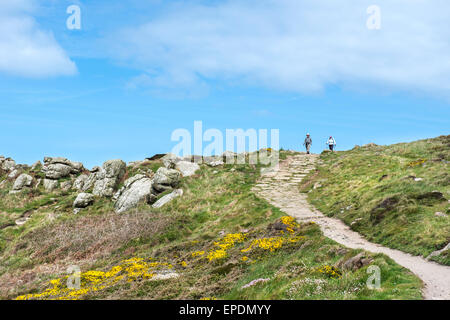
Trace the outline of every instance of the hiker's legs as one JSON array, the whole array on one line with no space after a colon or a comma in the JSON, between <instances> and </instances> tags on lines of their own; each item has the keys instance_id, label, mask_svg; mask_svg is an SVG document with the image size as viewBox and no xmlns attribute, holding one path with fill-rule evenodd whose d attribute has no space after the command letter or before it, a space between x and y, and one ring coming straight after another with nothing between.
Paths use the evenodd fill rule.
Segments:
<instances>
[{"instance_id":1,"label":"hiker's legs","mask_svg":"<svg viewBox=\"0 0 450 320\"><path fill-rule=\"evenodd\" d=\"M334 145L331 145L330 143L329 147L330 151L333 151Z\"/></svg>"},{"instance_id":2,"label":"hiker's legs","mask_svg":"<svg viewBox=\"0 0 450 320\"><path fill-rule=\"evenodd\" d=\"M307 155L308 154L310 154L310 144L306 144Z\"/></svg>"}]
</instances>

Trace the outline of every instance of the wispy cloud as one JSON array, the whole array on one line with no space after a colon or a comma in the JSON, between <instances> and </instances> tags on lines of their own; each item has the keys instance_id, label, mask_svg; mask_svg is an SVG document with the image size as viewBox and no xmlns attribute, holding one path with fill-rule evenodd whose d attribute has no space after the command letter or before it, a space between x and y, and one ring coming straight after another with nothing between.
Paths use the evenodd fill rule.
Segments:
<instances>
[{"instance_id":1,"label":"wispy cloud","mask_svg":"<svg viewBox=\"0 0 450 320\"><path fill-rule=\"evenodd\" d=\"M268 117L272 117L273 115L274 114L270 111L266 109L257 109L252 111L252 114L258 117L264 117L264 118Z\"/></svg>"},{"instance_id":2,"label":"wispy cloud","mask_svg":"<svg viewBox=\"0 0 450 320\"><path fill-rule=\"evenodd\" d=\"M450 90L450 24L448 18L450 2L446 0L376 0L381 9L381 30L369 30L366 26L368 1L340 0L269 0L245 1L229 0L207 5L185 1L175 4L158 17L139 26L123 29L111 37L112 55L122 62L126 62L146 73L145 79L141 78L140 84L156 87L172 86L193 87L213 80L299 92L309 92L320 91L329 84L358 89L375 88L444 94Z\"/></svg>"},{"instance_id":3,"label":"wispy cloud","mask_svg":"<svg viewBox=\"0 0 450 320\"><path fill-rule=\"evenodd\" d=\"M41 29L32 16L33 13L36 8L35 2L31 0L19 0L15 1L1 1L0 10L0 72L27 77L44 77L75 74L77 70L75 63L70 59L54 38L52 33Z\"/></svg>"}]
</instances>

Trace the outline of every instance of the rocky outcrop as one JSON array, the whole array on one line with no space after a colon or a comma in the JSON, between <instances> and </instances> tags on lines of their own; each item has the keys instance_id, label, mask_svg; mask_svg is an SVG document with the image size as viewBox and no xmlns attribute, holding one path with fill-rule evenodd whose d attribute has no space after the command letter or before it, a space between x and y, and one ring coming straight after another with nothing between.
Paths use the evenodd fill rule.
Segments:
<instances>
[{"instance_id":1,"label":"rocky outcrop","mask_svg":"<svg viewBox=\"0 0 450 320\"><path fill-rule=\"evenodd\" d=\"M15 219L15 224L19 226L21 226L25 224L30 218L31 220L31 217L23 217L21 218L20 218L16 220Z\"/></svg>"},{"instance_id":2,"label":"rocky outcrop","mask_svg":"<svg viewBox=\"0 0 450 320\"><path fill-rule=\"evenodd\" d=\"M155 207L160 207L184 193L181 189L177 189L180 183L181 176L192 176L201 167L196 163L188 161L170 154L166 158L166 165L173 168L160 167L154 175L150 168L137 168L135 176L126 180L123 187L117 191L118 187L127 171L126 163L121 160L108 160L101 167L94 167L88 175L80 162L73 162L65 158L57 158L45 157L43 165L37 161L32 167L17 165L8 172L10 177L3 180L2 184L9 185L13 177L16 179L10 193L20 192L23 188L32 186L36 188L42 184L46 192L53 192L56 188L63 191L76 190L80 191L73 204L74 212L77 213L94 202L94 196L105 197L113 197L115 211L120 213L137 206L142 202L150 204L155 203L158 194L169 190L173 192L164 196L156 202ZM45 177L34 182L32 175L20 174L26 170L33 171L33 175L38 175L38 170L43 173ZM135 167L150 162L146 160L132 163ZM0 156L0 164L4 165L9 160Z\"/></svg>"},{"instance_id":3,"label":"rocky outcrop","mask_svg":"<svg viewBox=\"0 0 450 320\"><path fill-rule=\"evenodd\" d=\"M161 158L165 167L169 169L174 169L176 165L179 161L182 161L182 158L179 157L174 154L170 153L168 153L163 157Z\"/></svg>"},{"instance_id":4,"label":"rocky outcrop","mask_svg":"<svg viewBox=\"0 0 450 320\"><path fill-rule=\"evenodd\" d=\"M337 264L339 265L337 266L345 270L351 270L355 271L369 264L374 260L366 256L366 253L362 252L351 258L344 260Z\"/></svg>"},{"instance_id":5,"label":"rocky outcrop","mask_svg":"<svg viewBox=\"0 0 450 320\"><path fill-rule=\"evenodd\" d=\"M174 199L183 195L183 190L181 189L176 189L178 190L174 190L173 192L162 197L151 206L154 208L159 208L163 206L168 203Z\"/></svg>"},{"instance_id":6,"label":"rocky outcrop","mask_svg":"<svg viewBox=\"0 0 450 320\"><path fill-rule=\"evenodd\" d=\"M88 193L79 193L73 204L73 207L78 209L85 208L93 204L94 202L94 197L92 194Z\"/></svg>"},{"instance_id":7,"label":"rocky outcrop","mask_svg":"<svg viewBox=\"0 0 450 320\"><path fill-rule=\"evenodd\" d=\"M94 185L96 181L97 177L97 172L94 172L90 171L92 172L88 175L86 180L84 181L82 189L83 191L87 191L91 189ZM99 171L101 170L99 167ZM85 178L80 178L83 179Z\"/></svg>"},{"instance_id":8,"label":"rocky outcrop","mask_svg":"<svg viewBox=\"0 0 450 320\"><path fill-rule=\"evenodd\" d=\"M8 174L8 178L10 179L14 179L19 176L20 172L18 169L14 169Z\"/></svg>"},{"instance_id":9,"label":"rocky outcrop","mask_svg":"<svg viewBox=\"0 0 450 320\"><path fill-rule=\"evenodd\" d=\"M57 188L59 184L57 180L48 179L44 179L43 184L44 188L47 192L51 192Z\"/></svg>"},{"instance_id":10,"label":"rocky outcrop","mask_svg":"<svg viewBox=\"0 0 450 320\"><path fill-rule=\"evenodd\" d=\"M152 187L155 194L163 192L170 189L177 188L180 182L180 177L181 175L179 171L173 169L169 169L162 167L157 170L153 179L153 183Z\"/></svg>"},{"instance_id":11,"label":"rocky outcrop","mask_svg":"<svg viewBox=\"0 0 450 320\"><path fill-rule=\"evenodd\" d=\"M29 175L25 174L21 174L15 181L11 192L12 193L20 192L24 187L30 187L32 184L33 178Z\"/></svg>"},{"instance_id":12,"label":"rocky outcrop","mask_svg":"<svg viewBox=\"0 0 450 320\"><path fill-rule=\"evenodd\" d=\"M66 177L70 175L71 171L71 167L63 164L55 163L57 164L51 164L47 166L44 166L42 170L45 174L45 177L49 179L58 179Z\"/></svg>"},{"instance_id":13,"label":"rocky outcrop","mask_svg":"<svg viewBox=\"0 0 450 320\"><path fill-rule=\"evenodd\" d=\"M58 158L44 157L44 166L42 167L42 171L47 179L58 179L62 178L67 177L71 174L77 174L83 171L83 167L82 163L78 162L73 162L65 158L57 157Z\"/></svg>"},{"instance_id":14,"label":"rocky outcrop","mask_svg":"<svg viewBox=\"0 0 450 320\"><path fill-rule=\"evenodd\" d=\"M222 158L228 163L234 163L235 158L237 157L237 153L230 151L226 151L221 154Z\"/></svg>"},{"instance_id":15,"label":"rocky outcrop","mask_svg":"<svg viewBox=\"0 0 450 320\"><path fill-rule=\"evenodd\" d=\"M176 163L175 168L176 170L180 171L183 177L188 177L194 175L196 171L197 171L201 168L200 167L197 163L185 161L180 161Z\"/></svg>"},{"instance_id":16,"label":"rocky outcrop","mask_svg":"<svg viewBox=\"0 0 450 320\"><path fill-rule=\"evenodd\" d=\"M450 244L449 242L446 246L439 250L433 252L426 258L429 259L430 259L430 258L438 256L445 252L445 251L450 250Z\"/></svg>"},{"instance_id":17,"label":"rocky outcrop","mask_svg":"<svg viewBox=\"0 0 450 320\"><path fill-rule=\"evenodd\" d=\"M61 190L65 191L69 191L71 189L72 185L72 181L68 180L69 181L64 181L60 183Z\"/></svg>"},{"instance_id":18,"label":"rocky outcrop","mask_svg":"<svg viewBox=\"0 0 450 320\"><path fill-rule=\"evenodd\" d=\"M89 176L86 174L82 174L76 178L72 186L73 189L81 191L83 188Z\"/></svg>"},{"instance_id":19,"label":"rocky outcrop","mask_svg":"<svg viewBox=\"0 0 450 320\"><path fill-rule=\"evenodd\" d=\"M215 167L219 166L224 165L223 157L213 156L215 157L205 157L204 159L204 163L211 167Z\"/></svg>"},{"instance_id":20,"label":"rocky outcrop","mask_svg":"<svg viewBox=\"0 0 450 320\"><path fill-rule=\"evenodd\" d=\"M6 158L2 156L0 156L0 168L6 171L10 171L14 169L16 165L16 163L13 159L9 158Z\"/></svg>"},{"instance_id":21,"label":"rocky outcrop","mask_svg":"<svg viewBox=\"0 0 450 320\"><path fill-rule=\"evenodd\" d=\"M132 208L137 206L139 203L144 201L150 203L157 197L152 194L152 180L146 176L141 174L139 174L130 178L125 181L125 185L114 195L113 200L116 200L115 207L115 212L120 213L126 211Z\"/></svg>"},{"instance_id":22,"label":"rocky outcrop","mask_svg":"<svg viewBox=\"0 0 450 320\"><path fill-rule=\"evenodd\" d=\"M96 181L94 185L93 194L97 196L104 196L109 197L113 196L118 185L120 181L124 175L126 171L126 164L121 160L109 160L104 163L100 171L96 172Z\"/></svg>"}]
</instances>

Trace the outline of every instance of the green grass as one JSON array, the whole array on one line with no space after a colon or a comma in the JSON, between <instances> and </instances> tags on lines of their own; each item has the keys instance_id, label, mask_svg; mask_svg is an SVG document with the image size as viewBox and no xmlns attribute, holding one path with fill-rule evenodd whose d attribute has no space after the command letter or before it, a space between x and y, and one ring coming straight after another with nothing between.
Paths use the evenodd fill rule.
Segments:
<instances>
[{"instance_id":1,"label":"green grass","mask_svg":"<svg viewBox=\"0 0 450 320\"><path fill-rule=\"evenodd\" d=\"M32 219L22 227L10 227L0 231L0 236L9 238L2 243L0 255L0 283L9 283L0 288L0 297L10 299L22 294L43 292L49 280L63 276L68 265L79 265L82 271L93 270L108 270L125 259L139 257L172 264L180 277L168 280L155 280L121 281L103 290L87 293L82 299L197 299L214 297L220 299L420 299L422 283L418 278L383 255L366 255L373 260L371 264L381 267L381 290L369 290L365 284L368 277L367 266L355 271L343 270L340 278L332 278L317 272L317 268L327 265L339 266L339 263L359 253L354 250L340 250L342 246L323 236L316 224L304 224L296 227L294 234L282 234L271 225L285 215L281 211L254 195L251 189L259 177L259 166L245 165L214 167L203 166L196 175L182 180L184 195L159 209L152 209L146 204L122 214L112 213L112 202L107 199L96 199L94 205L73 216L71 204L77 192L29 195L19 193L13 201L8 194L0 200L0 209L10 215L19 214L26 210L33 210ZM225 234L247 234L245 240L228 248L225 257L210 261L205 258L208 252L214 251ZM256 239L279 237L284 238L282 247L272 251L258 248L243 253ZM246 289L240 288L258 277L271 280ZM205 251L203 256L193 257L192 252ZM294 242L289 242L290 237L300 237ZM155 169L161 163L154 163ZM20 205L14 208L13 202Z\"/></svg>"},{"instance_id":2,"label":"green grass","mask_svg":"<svg viewBox=\"0 0 450 320\"><path fill-rule=\"evenodd\" d=\"M450 199L450 136L442 136L437 138L386 146L373 146L357 147L348 151L331 153L326 151L321 156L322 163L316 172L312 172L300 188L304 192L308 192L309 201L325 214L342 220L354 230L366 236L369 240L417 255L427 256L432 252L442 248L450 242L450 205L447 199ZM447 252L434 260L450 265ZM448 213L449 217L440 217L435 215L436 212ZM443 193L443 198L432 197L439 194L433 192ZM415 182L414 177L423 179Z\"/></svg>"}]
</instances>

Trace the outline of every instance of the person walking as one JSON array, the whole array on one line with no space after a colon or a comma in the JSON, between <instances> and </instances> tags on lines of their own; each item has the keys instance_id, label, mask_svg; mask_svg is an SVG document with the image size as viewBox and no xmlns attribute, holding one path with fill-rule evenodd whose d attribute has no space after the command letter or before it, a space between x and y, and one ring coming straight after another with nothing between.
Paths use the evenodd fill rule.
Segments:
<instances>
[{"instance_id":1,"label":"person walking","mask_svg":"<svg viewBox=\"0 0 450 320\"><path fill-rule=\"evenodd\" d=\"M306 148L307 154L310 154L310 148L312 144L312 140L309 133L307 133L306 137L303 144Z\"/></svg>"},{"instance_id":2,"label":"person walking","mask_svg":"<svg viewBox=\"0 0 450 320\"><path fill-rule=\"evenodd\" d=\"M336 145L336 143L335 139L331 136L330 136L326 143L329 147L329 150L333 152L334 152L334 149Z\"/></svg>"}]
</instances>

